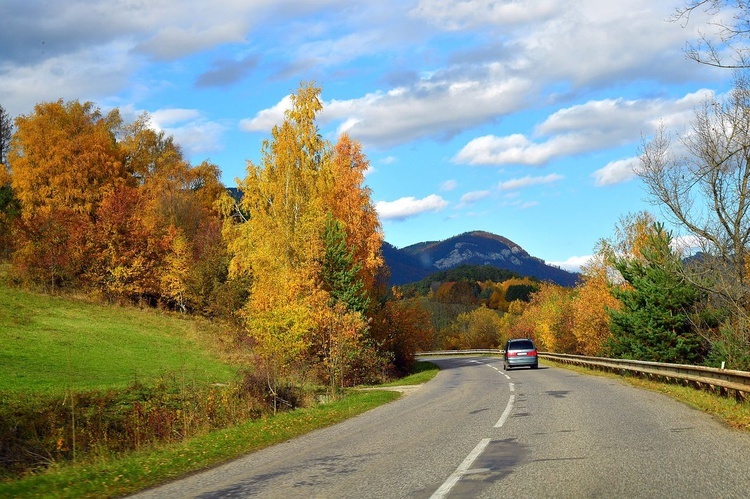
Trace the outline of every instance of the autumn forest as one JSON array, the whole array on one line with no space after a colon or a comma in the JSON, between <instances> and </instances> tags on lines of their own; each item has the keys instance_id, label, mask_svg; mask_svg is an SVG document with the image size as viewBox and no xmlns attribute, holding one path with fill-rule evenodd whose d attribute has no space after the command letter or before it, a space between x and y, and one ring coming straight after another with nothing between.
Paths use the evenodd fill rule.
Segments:
<instances>
[{"instance_id":1,"label":"autumn forest","mask_svg":"<svg viewBox=\"0 0 750 499\"><path fill-rule=\"evenodd\" d=\"M746 249L745 183L749 165L741 162L708 178L698 167L691 173L709 183L698 200L711 203L710 194L722 186L714 219L737 221L732 227L711 218L695 221L670 194L679 192L668 168L691 170L677 159L663 160L668 146L663 135L644 145L642 178L654 197L664 196L665 213L700 237L702 250L688 259L675 248L672 233L650 213L625 214L611 237L602 239L574 289L513 275L498 281L476 276L436 277L421 287L388 288L388 271L381 256L382 230L363 177L369 163L357 141L343 134L334 145L322 139L314 120L322 108L319 87L304 83L293 97L293 106L264 143L259 165L251 162L234 198L221 182L219 166L206 162L191 166L172 138L151 128L147 114L125 124L116 108L105 115L92 103L56 101L37 105L33 113L10 120L3 110L2 168L0 172L0 239L3 259L10 261L12 282L54 293L76 290L102 301L156 307L228 321L241 331L257 362L273 380L282 379L293 366L304 365L330 386L346 386L409 371L419 349L497 347L510 337L532 337L543 350L672 362L716 364L723 361L737 368L750 367L747 326ZM738 78L732 99L696 112L697 122L741 120L748 88L745 81ZM701 137L721 146L725 155L739 136ZM703 150L694 143L697 159Z\"/></svg>"}]
</instances>

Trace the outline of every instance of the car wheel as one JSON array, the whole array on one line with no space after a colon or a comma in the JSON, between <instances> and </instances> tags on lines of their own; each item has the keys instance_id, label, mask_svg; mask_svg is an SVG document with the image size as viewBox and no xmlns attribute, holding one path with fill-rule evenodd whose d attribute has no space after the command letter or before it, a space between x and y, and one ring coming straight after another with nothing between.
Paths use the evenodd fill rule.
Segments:
<instances>
[{"instance_id":1,"label":"car wheel","mask_svg":"<svg viewBox=\"0 0 750 499\"><path fill-rule=\"evenodd\" d=\"M538 369L538 363L533 365L532 364L532 369Z\"/></svg>"}]
</instances>

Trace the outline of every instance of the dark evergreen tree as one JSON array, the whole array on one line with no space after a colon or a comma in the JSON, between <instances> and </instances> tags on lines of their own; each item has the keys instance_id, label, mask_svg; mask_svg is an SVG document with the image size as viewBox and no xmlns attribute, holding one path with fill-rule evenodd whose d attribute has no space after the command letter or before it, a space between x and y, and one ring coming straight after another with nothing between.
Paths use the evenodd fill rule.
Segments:
<instances>
[{"instance_id":1,"label":"dark evergreen tree","mask_svg":"<svg viewBox=\"0 0 750 499\"><path fill-rule=\"evenodd\" d=\"M13 121L5 109L0 104L0 164L4 164L7 166L6 160L12 136Z\"/></svg>"},{"instance_id":2,"label":"dark evergreen tree","mask_svg":"<svg viewBox=\"0 0 750 499\"><path fill-rule=\"evenodd\" d=\"M14 194L10 184L9 165L7 165L7 155L12 135L12 120L4 108L0 104L0 259L5 259L9 257L13 251L14 243L11 229L13 222L20 214L20 205Z\"/></svg>"},{"instance_id":3,"label":"dark evergreen tree","mask_svg":"<svg viewBox=\"0 0 750 499\"><path fill-rule=\"evenodd\" d=\"M683 262L672 250L670 245L672 237L661 224L656 223L641 254L642 258L619 258L613 263L628 285L613 287L613 294L622 301L622 310L610 310L612 338L609 345L612 356L631 359L664 362L697 364L702 361L705 354L701 339L689 318L691 308L701 297L701 293L693 286L683 280L680 271Z\"/></svg>"},{"instance_id":4,"label":"dark evergreen tree","mask_svg":"<svg viewBox=\"0 0 750 499\"><path fill-rule=\"evenodd\" d=\"M454 268L435 272L418 282L406 284L401 287L405 296L427 295L435 283L441 284L447 282L469 281L476 282L484 282L488 281L497 282L502 282L514 278L523 278L524 276L514 272L489 265L475 265L463 264ZM536 280L533 276L529 279Z\"/></svg>"},{"instance_id":5,"label":"dark evergreen tree","mask_svg":"<svg viewBox=\"0 0 750 499\"><path fill-rule=\"evenodd\" d=\"M505 294L505 301L509 303L516 300L520 300L528 303L531 299L531 295L539 290L539 287L534 285L520 284L509 285Z\"/></svg>"},{"instance_id":6,"label":"dark evergreen tree","mask_svg":"<svg viewBox=\"0 0 750 499\"><path fill-rule=\"evenodd\" d=\"M353 250L347 246L346 235L343 224L328 213L325 228L324 238L325 250L322 266L322 278L325 289L329 292L333 300L344 304L348 309L364 313L369 308L369 300L362 280L359 275L362 265L353 261Z\"/></svg>"}]
</instances>

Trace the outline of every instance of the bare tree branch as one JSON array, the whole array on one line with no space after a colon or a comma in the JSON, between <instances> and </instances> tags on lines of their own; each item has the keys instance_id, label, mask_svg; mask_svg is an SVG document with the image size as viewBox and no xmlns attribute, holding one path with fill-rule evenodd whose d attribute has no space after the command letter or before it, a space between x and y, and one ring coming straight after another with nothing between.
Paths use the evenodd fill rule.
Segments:
<instances>
[{"instance_id":1,"label":"bare tree branch","mask_svg":"<svg viewBox=\"0 0 750 499\"><path fill-rule=\"evenodd\" d=\"M712 33L700 32L698 41L686 43L685 53L688 58L705 65L728 69L743 69L750 68L750 47L748 43L750 39L750 2L746 0L686 0L684 6L676 9L670 20L674 22L680 22L684 27L689 24L692 16L699 12L705 13L713 19L707 23Z\"/></svg>"}]
</instances>

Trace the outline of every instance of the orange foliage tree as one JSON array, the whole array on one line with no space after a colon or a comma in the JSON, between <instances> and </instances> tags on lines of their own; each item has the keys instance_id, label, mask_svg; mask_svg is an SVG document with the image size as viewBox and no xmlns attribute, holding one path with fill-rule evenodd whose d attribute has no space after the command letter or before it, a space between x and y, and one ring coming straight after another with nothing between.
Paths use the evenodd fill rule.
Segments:
<instances>
[{"instance_id":1,"label":"orange foliage tree","mask_svg":"<svg viewBox=\"0 0 750 499\"><path fill-rule=\"evenodd\" d=\"M94 215L101 200L127 181L127 175L117 146L116 135L122 124L118 111L112 111L105 116L91 103L67 102L59 101L52 103L38 104L31 115L18 117L7 160L11 174L11 187L20 204L19 245L15 257L17 264L41 284L53 287L76 281L87 265L91 255L87 242L95 221Z\"/></svg>"},{"instance_id":2,"label":"orange foliage tree","mask_svg":"<svg viewBox=\"0 0 750 499\"><path fill-rule=\"evenodd\" d=\"M374 341L379 345L381 350L387 352L392 356L391 361L398 374L408 373L415 361L415 353L421 350L426 350L432 347L434 333L429 314L420 303L418 299L403 299L399 293L394 293L394 298L387 301L375 311L371 326L371 334Z\"/></svg>"},{"instance_id":3,"label":"orange foliage tree","mask_svg":"<svg viewBox=\"0 0 750 499\"><path fill-rule=\"evenodd\" d=\"M8 158L10 185L20 207L20 218L16 224L19 244L13 256L15 267L22 277L49 287L69 284L99 293L111 299L143 300L185 310L194 308L211 293L205 286L210 280L199 272L215 272L217 265L205 265L207 257L226 264L227 258L220 232L220 214L213 204L225 191L219 180L220 173L217 167L206 162L194 168L186 161L173 139L153 130L145 113L132 124L123 124L117 109L104 115L91 102L61 101L36 105L34 113L17 118Z\"/></svg>"},{"instance_id":4,"label":"orange foliage tree","mask_svg":"<svg viewBox=\"0 0 750 499\"><path fill-rule=\"evenodd\" d=\"M447 282L440 284L434 294L434 298L437 302L470 305L476 305L478 302L478 296L481 292L479 283L462 280L463 281Z\"/></svg>"},{"instance_id":5,"label":"orange foliage tree","mask_svg":"<svg viewBox=\"0 0 750 499\"><path fill-rule=\"evenodd\" d=\"M321 176L323 201L335 219L341 223L346 233L347 246L353 250L352 258L361 265L359 275L367 292L373 292L377 276L384 264L380 249L383 242L383 236L379 220L370 196L371 192L364 184L365 174L369 166L369 162L362 151L359 142L351 139L347 134L343 134L333 148L330 168L326 168Z\"/></svg>"},{"instance_id":6,"label":"orange foliage tree","mask_svg":"<svg viewBox=\"0 0 750 499\"><path fill-rule=\"evenodd\" d=\"M126 300L139 300L149 297L154 298L158 296L159 286L160 263L166 250L161 240L154 238L151 228L144 220L142 209L142 194L135 186L125 186L114 191L103 199L97 212L97 225L89 243L95 250L85 276L86 280L93 291L101 294L111 301Z\"/></svg>"},{"instance_id":7,"label":"orange foliage tree","mask_svg":"<svg viewBox=\"0 0 750 499\"><path fill-rule=\"evenodd\" d=\"M125 183L127 177L116 142L116 134L122 124L118 111L112 111L105 116L90 102L82 104L76 101L65 103L61 100L53 103L37 104L32 115L18 117L8 156L8 161L12 174L12 186L23 207L23 217L29 217L38 212L48 212L63 208L88 216L92 216L101 199L118 186Z\"/></svg>"},{"instance_id":8,"label":"orange foliage tree","mask_svg":"<svg viewBox=\"0 0 750 499\"><path fill-rule=\"evenodd\" d=\"M582 281L576 288L576 292L573 302L573 330L577 343L577 353L588 355L605 355L607 342L611 336L609 310L619 310L621 303L611 292L613 286L624 286L622 277L613 265L614 259L620 257L642 259L641 252L648 242L655 218L647 212L639 212L622 216L611 237L599 241L593 259L582 270Z\"/></svg>"}]
</instances>

